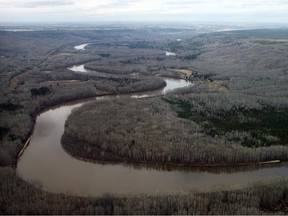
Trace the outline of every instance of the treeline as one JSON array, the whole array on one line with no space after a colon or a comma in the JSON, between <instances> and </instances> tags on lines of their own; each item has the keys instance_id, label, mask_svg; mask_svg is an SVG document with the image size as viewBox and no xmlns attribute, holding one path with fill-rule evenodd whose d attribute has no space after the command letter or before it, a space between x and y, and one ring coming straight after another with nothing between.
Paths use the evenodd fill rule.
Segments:
<instances>
[{"instance_id":1,"label":"treeline","mask_svg":"<svg viewBox=\"0 0 288 216\"><path fill-rule=\"evenodd\" d=\"M52 106L65 102L77 99L82 99L88 97L93 97L99 95L103 95L103 92L95 89L93 85L90 87L86 85L78 86L78 88L71 90L71 86L67 86L66 88L61 88L61 85L57 90L56 85L51 88L45 87L41 87L44 91L35 88L31 88L36 90L31 92L31 96L27 88L27 93L20 95L21 99L19 101L20 104L15 105L15 104L6 103L2 104L2 109L0 113L0 120L1 118L0 127L1 128L0 135L1 148L0 155L0 166L11 165L15 164L17 161L17 156L19 152L22 148L31 133L35 119L36 115L41 111L46 108ZM50 94L41 94L44 92L49 92L44 89L49 89Z\"/></svg>"},{"instance_id":2,"label":"treeline","mask_svg":"<svg viewBox=\"0 0 288 216\"><path fill-rule=\"evenodd\" d=\"M31 95L32 97L39 96L43 96L51 93L50 89L46 87L40 87L39 89L35 88L33 88L29 91L31 91Z\"/></svg>"},{"instance_id":3,"label":"treeline","mask_svg":"<svg viewBox=\"0 0 288 216\"><path fill-rule=\"evenodd\" d=\"M99 81L95 82L95 87L100 90L108 92L113 94L117 94L122 93L120 94L129 93L142 92L155 90L160 89L166 86L166 84L164 80L159 78L154 77L152 78L132 79L131 78L117 79L110 78L108 82Z\"/></svg>"},{"instance_id":4,"label":"treeline","mask_svg":"<svg viewBox=\"0 0 288 216\"><path fill-rule=\"evenodd\" d=\"M36 56L28 50L25 49L33 42L33 37L27 36L29 40L23 44L23 56L15 56L13 59L8 57L0 58L1 66L1 72L0 103L0 139L1 143L0 160L0 165L10 165L16 162L18 153L31 133L36 114L47 107L56 105L68 101L97 96L111 94L131 93L133 92L154 90L165 86L165 82L161 79L155 78L123 77L116 77L111 75L103 76L91 73L74 73L62 67L70 66L77 63L83 62L100 60L101 57L87 53L81 55L74 50L73 46L66 44L60 39L50 44L45 42L39 52L46 50L47 53ZM57 49L53 49L55 44L63 43ZM54 37L52 32L47 38ZM147 51L147 56L152 51ZM105 60L100 64L105 64Z\"/></svg>"},{"instance_id":5,"label":"treeline","mask_svg":"<svg viewBox=\"0 0 288 216\"><path fill-rule=\"evenodd\" d=\"M17 155L28 138L33 127L32 126L37 114L46 108L74 100L106 95L139 92L154 90L164 87L166 84L161 78L150 78L112 77L100 77L95 75L71 73L66 75L66 71L57 77L51 72L49 78L52 79L51 82L34 83L26 83L21 89L21 94L13 95L14 98L9 100L2 98L0 106L0 116L1 120L0 125L1 130L0 133L1 144L2 151L0 151L0 165L7 165L15 163L17 159ZM39 76L40 81L46 77L44 76ZM74 82L69 82L69 80L76 81ZM61 78L65 80L56 80ZM18 101L13 103L9 101Z\"/></svg>"},{"instance_id":6,"label":"treeline","mask_svg":"<svg viewBox=\"0 0 288 216\"><path fill-rule=\"evenodd\" d=\"M288 190L288 184L287 180L279 180L269 183L259 183L247 186L241 189L219 189L209 192L188 192L158 195L147 195L119 197L110 195L106 195L96 198L89 198L69 196L53 194L42 191L16 177L14 169L8 168L0 168L0 178L1 182L0 187L0 214L38 214L42 215L63 214L102 214L114 215L131 214L151 215L156 214L177 214L181 215L204 214L252 215L267 214L287 214Z\"/></svg>"},{"instance_id":7,"label":"treeline","mask_svg":"<svg viewBox=\"0 0 288 216\"><path fill-rule=\"evenodd\" d=\"M136 100L130 99L89 103L76 110L73 111L66 122L64 135L62 138L62 143L65 149L71 154L75 156L94 160L111 161L118 161L177 164L220 166L260 162L274 160L287 160L288 156L288 147L276 145L267 147L249 148L242 145L235 137L241 138L242 132L226 133L222 136L215 134L213 136L207 132L204 123L207 124L207 120L203 119L203 124L198 121L191 119L188 113L190 120L182 119L177 116L177 112L182 118L186 118L185 114L182 110L174 112L170 108L171 102L167 103L159 98L151 98L147 99ZM201 119L201 114L195 116Z\"/></svg>"},{"instance_id":8,"label":"treeline","mask_svg":"<svg viewBox=\"0 0 288 216\"><path fill-rule=\"evenodd\" d=\"M271 127L286 137L286 115L288 86L287 59L288 53L281 43L277 43L277 39L287 37L280 31L265 32L261 31L207 34L198 36L188 40L176 41L182 34L163 34L162 30L157 29L147 34L147 30L76 31L0 32L0 64L0 102L1 106L0 119L0 166L15 165L17 154L32 131L34 114L48 106L75 99L110 93L121 93L162 86L163 82L139 83L139 80L127 81L94 79L87 75L78 79L76 75L67 70L54 70L55 68L95 60L98 67L108 65L125 66L125 71L131 71L145 75L177 76L176 72L170 69L184 69L202 72L194 74L196 80L222 80L229 91L229 97L219 94L219 89L197 83L198 88L187 88L177 95L175 102L176 113L171 114L170 105L164 101L157 103L151 108L149 104L140 104L134 109L127 108L126 112L111 115L115 110L109 108L106 113L106 118L101 119L100 123L110 122L111 118L115 119L112 125L104 130L91 127L87 132L90 137L81 136L87 131L70 128L76 132L69 137L84 144L82 149L72 143L65 147L70 153L99 159L99 151L104 160L109 160L117 155L122 160L140 160L175 163L186 161L196 164L225 164L262 161L277 159L287 159L287 147L281 146L260 147L264 142L252 131L229 131L221 129L223 124L218 120L224 118L237 126L248 120L259 128L262 122L258 122L258 111L270 127L261 136L270 142L279 143L279 137L284 144L286 140L275 134L269 134ZM108 197L95 199L72 198L44 193L19 180L11 169L1 169L1 189L0 202L1 214L118 214L167 214L199 214L258 214L265 212L285 210L287 203L287 182L278 185L258 187L259 191L249 188L248 192L231 193L221 195L209 194L206 199L199 195L197 199L193 196L149 197L122 199ZM140 38L158 49L130 49L131 39ZM180 110L184 116L189 112L193 114L196 109L197 114L202 113L203 121L180 119L175 117ZM81 56L73 47L77 41L83 41L95 41ZM31 89L38 89L45 86L51 90L50 94L31 97ZM170 58L165 56L163 50L177 50L177 56ZM245 137L249 137L252 149L240 144ZM90 124L90 117L98 110L96 105L84 119ZM86 81L77 83L63 83L61 78ZM260 102L273 107L262 111ZM178 104L179 99L190 102L189 106ZM165 40L173 37L176 42L167 45ZM267 40L267 34L272 42L259 43L263 38ZM105 105L101 105L99 110L105 111ZM49 80L60 82L46 84ZM130 122L131 114L134 122ZM99 139L105 141L100 144ZM236 113L237 119L233 118Z\"/></svg>"},{"instance_id":9,"label":"treeline","mask_svg":"<svg viewBox=\"0 0 288 216\"><path fill-rule=\"evenodd\" d=\"M65 54L60 55L62 54L52 56L46 60L44 61L38 66L40 70L44 71L45 70L56 70L60 68L65 69L63 68L69 67L72 65L76 65L84 63L82 62L96 61L100 59L100 57L87 54L78 54L74 53L74 54L69 53L67 54L63 53Z\"/></svg>"},{"instance_id":10,"label":"treeline","mask_svg":"<svg viewBox=\"0 0 288 216\"><path fill-rule=\"evenodd\" d=\"M12 121L12 122L7 123L7 117L4 117L0 116L2 118L3 122L3 124L1 121L1 125L5 125L0 127L2 132L1 137L0 165L1 166L11 165L16 164L17 160L17 156L20 151L24 145L29 136L29 135L33 128L33 122L30 116L28 115L22 114L18 114L14 116L12 120L11 117L12 116L8 116ZM14 128L10 126L19 126L15 128ZM4 128L4 133L3 131Z\"/></svg>"},{"instance_id":11,"label":"treeline","mask_svg":"<svg viewBox=\"0 0 288 216\"><path fill-rule=\"evenodd\" d=\"M39 88L31 88L29 93L29 89L26 89L26 93L22 93L21 100L19 95L20 104L13 104L9 102L2 103L0 115L1 121L0 125L1 129L1 136L2 150L0 154L0 164L5 165L13 163L16 161L16 156L28 137L31 130L33 121L37 113L48 107L74 100L110 94L128 93L158 89L165 86L165 82L160 79L144 79L140 80L122 79L101 79L104 81L95 81L68 83L54 82L48 85L46 84Z\"/></svg>"},{"instance_id":12,"label":"treeline","mask_svg":"<svg viewBox=\"0 0 288 216\"><path fill-rule=\"evenodd\" d=\"M2 108L0 112L0 144L1 151L0 152L0 166L11 165L16 163L17 159L17 155L20 150L25 143L29 136L30 131L32 131L33 127L33 121L28 111L23 104L15 104L7 101L6 103L0 104Z\"/></svg>"},{"instance_id":13,"label":"treeline","mask_svg":"<svg viewBox=\"0 0 288 216\"><path fill-rule=\"evenodd\" d=\"M225 139L241 143L241 145L251 147L262 147L276 145L281 145L286 146L288 143L288 117L287 113L288 109L288 101L281 98L279 99L276 98L272 99L264 97L251 96L247 96L237 93L221 93L191 94L192 93L180 96L172 96L166 99L167 102L171 104L179 117L192 120L202 126L205 133L213 137L225 137Z\"/></svg>"},{"instance_id":14,"label":"treeline","mask_svg":"<svg viewBox=\"0 0 288 216\"><path fill-rule=\"evenodd\" d=\"M132 73L132 69L128 70L122 66L121 68L121 65L113 66L109 65L105 67L102 66L102 67L97 64L93 63L89 63L85 64L85 69L91 70L104 73L113 74L128 74Z\"/></svg>"}]
</instances>

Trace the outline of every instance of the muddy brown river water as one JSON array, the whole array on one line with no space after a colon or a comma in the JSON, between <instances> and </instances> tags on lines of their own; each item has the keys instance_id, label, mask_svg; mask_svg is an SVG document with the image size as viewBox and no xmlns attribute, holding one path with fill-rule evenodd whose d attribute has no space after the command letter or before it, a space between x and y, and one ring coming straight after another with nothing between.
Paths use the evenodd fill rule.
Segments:
<instances>
[{"instance_id":1,"label":"muddy brown river water","mask_svg":"<svg viewBox=\"0 0 288 216\"><path fill-rule=\"evenodd\" d=\"M92 163L79 160L71 156L63 150L60 142L64 129L65 122L72 109L79 107L85 102L81 101L64 105L45 111L37 117L34 131L29 145L17 162L17 175L24 180L33 184L37 187L49 192L70 194L82 196L97 196L105 194L125 195L130 194L137 195L142 194L169 193L177 191L182 191L186 192L190 190L203 189L224 185L225 187L239 185L277 177L288 177L288 167L287 163L282 163L274 165L256 166L229 168L207 168L163 167L126 164L104 164ZM134 94L130 96L137 99L155 94L165 94L167 91L191 85L191 83L181 80L165 79L167 85L161 92L157 91L147 94ZM113 100L114 96L102 97L96 98L93 100ZM85 67L78 66L81 70Z\"/></svg>"}]
</instances>

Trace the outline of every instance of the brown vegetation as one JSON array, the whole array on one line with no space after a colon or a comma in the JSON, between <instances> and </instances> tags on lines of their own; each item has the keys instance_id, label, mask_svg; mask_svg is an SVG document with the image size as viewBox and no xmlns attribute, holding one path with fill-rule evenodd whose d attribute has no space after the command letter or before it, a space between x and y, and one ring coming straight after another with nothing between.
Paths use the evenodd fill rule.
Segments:
<instances>
[{"instance_id":1,"label":"brown vegetation","mask_svg":"<svg viewBox=\"0 0 288 216\"><path fill-rule=\"evenodd\" d=\"M287 160L288 156L288 148L283 146L274 146L258 148L249 148L223 136L212 136L207 134L202 125L192 121L177 117L176 113L172 111L169 104L159 98L150 98L141 100L125 99L110 101L93 102L85 105L73 111L66 122L65 131L62 142L66 150L77 157L92 159L96 160L159 163L169 163L176 164L221 166L248 163L263 162L273 160Z\"/></svg>"},{"instance_id":2,"label":"brown vegetation","mask_svg":"<svg viewBox=\"0 0 288 216\"><path fill-rule=\"evenodd\" d=\"M237 162L245 160L252 161L261 161L271 159L287 159L286 140L286 131L287 126L286 115L288 90L287 55L287 30L263 30L230 32L196 35L193 29L115 29L110 30L80 31L69 31L0 32L0 166L15 165L17 161L16 157L32 131L36 113L45 108L66 101L99 95L131 92L157 88L163 85L163 81L149 77L156 75L171 77L181 77L175 70L188 70L194 72L189 78L194 81L204 81L166 98L166 102L155 98L155 102L159 107L149 104L149 100L143 102L149 112L145 112L144 108L135 103L135 113L142 110L141 114L150 118L134 122L147 129L149 122L156 126L150 135L151 139L162 137L175 144L180 140L182 149L194 148L193 155L197 155L195 163L207 163L206 152L213 164L221 159ZM181 194L165 196L148 196L121 198L110 197L92 198L71 197L63 195L55 195L43 192L17 178L13 168L0 168L0 214L256 214L287 213L287 181L282 181L267 185L254 185L242 190L220 191L202 194ZM148 153L142 153L138 144L146 140L136 140L124 130L114 131L108 128L108 134L112 132L125 140L122 135L127 133L127 141L120 143L111 136L114 143L125 145L124 150L119 146L112 146L127 158L142 157L159 161L188 160L192 151L181 155L181 150L172 152L177 146L159 140L163 146L147 145ZM106 75L96 74L83 74L73 73L65 68L80 63L100 69ZM180 132L175 137L163 130L161 134L157 134L157 125L171 130L174 123L183 127L184 135ZM217 123L214 119L224 118L230 123L235 123L230 114L236 111L237 116L235 130L227 131L228 126ZM271 131L261 129L255 118L255 113L271 125ZM238 126L244 121L258 126L256 132L247 128L241 131ZM75 50L74 46L84 41L90 44L84 51ZM170 126L155 122L164 118L166 123L173 120ZM177 53L177 56L165 56L165 50ZM190 141L184 137L192 138L194 145L190 146ZM202 118L195 118L195 113L202 114ZM162 155L172 153L171 159ZM64 82L75 79L80 82ZM105 140L111 138L104 133ZM153 153L155 149L159 150L159 154ZM101 156L108 155L106 150ZM138 75L129 77L129 73ZM91 148L91 142L85 149ZM114 74L121 74L122 79ZM110 145L103 145L104 150ZM132 132L135 128L128 126ZM204 147L200 142L207 143ZM182 41L176 41L180 36ZM273 118L267 118L271 113ZM216 158L211 157L215 152ZM170 105L175 112L171 112Z\"/></svg>"},{"instance_id":3,"label":"brown vegetation","mask_svg":"<svg viewBox=\"0 0 288 216\"><path fill-rule=\"evenodd\" d=\"M113 74L109 75L109 67L105 72L105 76L92 73L88 74L74 73L66 69L73 64L85 63L92 61L98 61L99 65L107 63L106 57L97 54L93 54L94 50L80 52L74 49L74 46L78 40L83 40L83 35L100 39L98 35L101 35L101 44L114 38L115 33L107 37L108 32L101 31L88 34L84 33L80 33L74 34L74 32L59 31L37 32L1 32L0 37L0 41L1 45L0 50L0 69L1 73L0 102L1 106L6 108L0 110L0 136L1 142L0 161L0 165L10 165L16 163L17 155L31 133L36 114L46 107L56 105L67 101L102 95L113 94L136 92L157 89L165 86L165 82L161 79L150 77L132 77L126 76L118 77ZM145 52L147 56L153 51L149 50L143 52L143 50L138 52L139 56ZM108 43L108 48L102 45L102 51L105 52L105 49L112 50ZM132 56L126 47L126 53ZM134 57L137 50L138 49L134 49ZM121 51L116 55L121 56ZM71 83L70 80L76 80ZM135 34L139 34L136 30ZM120 61L116 59L115 62Z\"/></svg>"},{"instance_id":4,"label":"brown vegetation","mask_svg":"<svg viewBox=\"0 0 288 216\"><path fill-rule=\"evenodd\" d=\"M257 214L287 214L288 190L288 184L287 180L279 180L269 183L262 183L247 186L241 189L218 189L210 192L202 193L190 192L181 194L161 195L162 194L151 196L147 195L143 195L136 197L114 197L110 195L106 195L96 198L88 198L51 194L40 190L18 178L13 168L0 168L0 214L49 214L53 215L57 214L106 214L110 215L133 214L149 215L154 214L229 214L248 214L252 215Z\"/></svg>"}]
</instances>

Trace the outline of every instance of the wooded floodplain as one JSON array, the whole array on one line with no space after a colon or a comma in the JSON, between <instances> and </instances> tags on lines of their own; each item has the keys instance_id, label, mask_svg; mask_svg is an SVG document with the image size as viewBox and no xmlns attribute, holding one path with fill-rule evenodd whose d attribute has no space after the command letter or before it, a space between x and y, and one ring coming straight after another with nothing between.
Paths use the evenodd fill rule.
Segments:
<instances>
[{"instance_id":1,"label":"wooded floodplain","mask_svg":"<svg viewBox=\"0 0 288 216\"><path fill-rule=\"evenodd\" d=\"M288 55L285 49L286 43L277 43L286 31L279 31L273 37L271 31L260 31L244 31L212 34L197 36L182 43L175 42L170 44L172 51L181 53L189 48L189 41L197 55L192 59L181 56L173 56L174 61L181 61L181 67L174 66L174 71L191 71L191 75L185 77L193 81L195 85L158 98L137 100L123 100L103 102L95 102L82 107L74 111L66 123L65 133L63 137L63 143L66 150L76 156L96 160L166 163L194 165L203 165L220 166L271 161L288 159L288 134L287 65L283 57ZM263 40L271 43L258 43ZM271 57L280 55L280 59ZM90 65L90 69L98 69Z\"/></svg>"},{"instance_id":2,"label":"wooded floodplain","mask_svg":"<svg viewBox=\"0 0 288 216\"><path fill-rule=\"evenodd\" d=\"M92 102L74 110L67 120L62 140L62 144L66 152L79 159L120 163L118 162L201 166L226 166L264 162L275 160L288 161L288 29L244 30L218 32L216 27L201 28L195 27L147 27L131 28L124 26L107 29L103 27L79 31L67 29L53 30L44 29L26 32L0 31L0 214L287 214L288 192L288 179L280 179L232 188L213 189L202 192L188 191L184 193L133 196L129 195L120 197L109 194L98 197L79 197L62 194L54 194L46 192L26 182L16 175L16 167L19 153L32 133L37 115L46 109L71 101L99 96L114 95L122 95L139 92L143 93L163 88L166 84L162 77L189 80L193 85L159 96L148 98L131 99L128 95L117 99ZM75 65L83 65L88 72L74 72L68 69ZM73 46L88 43L84 50L77 50Z\"/></svg>"},{"instance_id":3,"label":"wooded floodplain","mask_svg":"<svg viewBox=\"0 0 288 216\"><path fill-rule=\"evenodd\" d=\"M225 112L220 114L224 116L215 116L220 120L214 119L212 115L208 117L191 109L188 103L186 104L182 101L175 103L166 98L161 98L156 97L145 99L122 99L110 101L91 102L73 111L66 123L65 132L62 138L62 143L65 149L76 157L80 157L97 161L118 161L155 163L180 164L184 164L194 166L224 166L262 162L277 160L287 160L288 156L287 146L276 145L278 140L265 131L275 132L269 128L275 126L271 123L269 125L261 124L264 131L264 139L273 142L274 145L268 146L252 146L247 146L247 136L251 138L249 129L245 128L245 122L236 115L242 114L244 119L250 124L253 129L257 130L261 121L265 121L264 117L269 117L269 120L274 120L278 122L279 130L285 136L286 127L281 128L281 123L288 124L283 118L278 119L272 114L266 114L261 120L262 114L262 109L251 111L253 115L258 115L257 121L253 119L252 124L250 119L244 115L250 115L249 111L242 111L242 113L238 114L236 109L232 115L228 111L226 115L230 119L225 119ZM209 125L215 122L219 124L222 119L224 123L219 126ZM276 112L280 116L285 116L286 113ZM241 130L248 130L247 135ZM177 112L173 111L171 103L173 107ZM216 134L217 131L223 134ZM235 124L234 129L231 125ZM223 125L223 128L217 129Z\"/></svg>"}]
</instances>

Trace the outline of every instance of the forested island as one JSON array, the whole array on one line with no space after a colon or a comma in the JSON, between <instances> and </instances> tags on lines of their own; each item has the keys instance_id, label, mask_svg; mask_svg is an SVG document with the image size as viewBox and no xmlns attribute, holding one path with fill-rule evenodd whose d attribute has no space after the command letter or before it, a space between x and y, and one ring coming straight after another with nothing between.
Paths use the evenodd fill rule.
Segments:
<instances>
[{"instance_id":1,"label":"forested island","mask_svg":"<svg viewBox=\"0 0 288 216\"><path fill-rule=\"evenodd\" d=\"M194 191L176 192L172 194L162 194L124 195L104 194L98 197L84 197L66 194L55 194L41 189L41 182L26 182L16 171L20 156L28 145L39 114L54 107L76 100L107 96L122 96L116 99L92 101L74 109L65 124L65 129L62 139L62 145L66 152L77 159L97 163L133 163L172 165L168 170L174 170L173 166L243 166L284 161L288 160L288 73L287 65L288 49L287 29L267 29L214 32L216 29L202 28L129 28L108 28L101 28L78 31L69 29L56 30L44 29L26 32L20 31L0 31L0 69L1 75L0 120L0 179L0 214L283 214L287 214L288 182L285 178L236 187L218 188L200 192ZM164 78L184 79L192 83L187 87L146 98L130 98L131 93L149 94L166 86ZM70 67L84 65L82 72L74 72ZM87 44L79 49L78 44Z\"/></svg>"}]
</instances>

